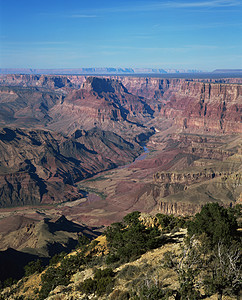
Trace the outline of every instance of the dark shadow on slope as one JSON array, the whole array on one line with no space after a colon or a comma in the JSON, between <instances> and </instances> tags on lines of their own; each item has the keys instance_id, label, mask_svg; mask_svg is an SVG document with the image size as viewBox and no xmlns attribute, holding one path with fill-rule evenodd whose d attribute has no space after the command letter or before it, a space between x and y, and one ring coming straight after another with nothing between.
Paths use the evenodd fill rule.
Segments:
<instances>
[{"instance_id":1,"label":"dark shadow on slope","mask_svg":"<svg viewBox=\"0 0 242 300\"><path fill-rule=\"evenodd\" d=\"M26 253L15 250L11 248L8 248L8 249L4 251L0 251L0 281L4 282L3 281L9 278L16 279L18 280L24 276L24 266L30 262L39 259L42 261L43 265L45 265L48 263L49 259Z\"/></svg>"}]
</instances>

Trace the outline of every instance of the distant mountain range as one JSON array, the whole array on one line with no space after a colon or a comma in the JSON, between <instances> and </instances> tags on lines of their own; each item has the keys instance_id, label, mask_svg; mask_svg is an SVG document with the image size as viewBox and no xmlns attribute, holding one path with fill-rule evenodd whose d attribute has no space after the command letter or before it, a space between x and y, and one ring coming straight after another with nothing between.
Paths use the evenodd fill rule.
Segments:
<instances>
[{"instance_id":1,"label":"distant mountain range","mask_svg":"<svg viewBox=\"0 0 242 300\"><path fill-rule=\"evenodd\" d=\"M198 70L173 69L160 69L154 68L156 69L148 68L83 68L49 69L42 69L22 68L0 68L0 74L53 74L57 75L78 74L98 75L109 74L166 74L189 73L202 73L202 71Z\"/></svg>"},{"instance_id":2,"label":"distant mountain range","mask_svg":"<svg viewBox=\"0 0 242 300\"><path fill-rule=\"evenodd\" d=\"M212 72L213 73L219 73L219 74L223 73L238 74L242 74L242 69L217 69Z\"/></svg>"}]
</instances>

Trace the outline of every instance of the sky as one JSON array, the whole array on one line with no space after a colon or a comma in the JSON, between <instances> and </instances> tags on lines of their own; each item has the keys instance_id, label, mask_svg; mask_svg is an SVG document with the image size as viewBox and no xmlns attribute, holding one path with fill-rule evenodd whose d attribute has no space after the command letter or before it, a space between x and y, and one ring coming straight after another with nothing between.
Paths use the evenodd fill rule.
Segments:
<instances>
[{"instance_id":1,"label":"sky","mask_svg":"<svg viewBox=\"0 0 242 300\"><path fill-rule=\"evenodd\" d=\"M136 0L47 0L36 1L32 0L0 0L0 68L71 68L104 67L139 68L188 69L196 69L206 71L211 71L215 69L242 69L242 1L232 0L200 0L196 1L186 0L149 0L144 1Z\"/></svg>"}]
</instances>

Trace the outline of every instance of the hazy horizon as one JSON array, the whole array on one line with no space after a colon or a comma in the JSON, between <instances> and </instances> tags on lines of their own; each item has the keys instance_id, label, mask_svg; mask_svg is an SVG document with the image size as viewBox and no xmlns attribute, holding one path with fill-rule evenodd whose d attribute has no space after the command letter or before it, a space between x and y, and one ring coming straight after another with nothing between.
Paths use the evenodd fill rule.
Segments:
<instances>
[{"instance_id":1,"label":"hazy horizon","mask_svg":"<svg viewBox=\"0 0 242 300\"><path fill-rule=\"evenodd\" d=\"M205 0L191 1L187 0L175 1L164 0L144 1L136 0L130 1L126 0L118 1L104 0L76 1L53 0L49 1L43 0L39 6L35 2L28 0L19 1L18 0L0 2L0 68L66 69L77 68L100 68L104 67L123 68L189 69L191 70L212 71L216 69L242 69L242 61L241 14L242 2L237 0Z\"/></svg>"}]
</instances>

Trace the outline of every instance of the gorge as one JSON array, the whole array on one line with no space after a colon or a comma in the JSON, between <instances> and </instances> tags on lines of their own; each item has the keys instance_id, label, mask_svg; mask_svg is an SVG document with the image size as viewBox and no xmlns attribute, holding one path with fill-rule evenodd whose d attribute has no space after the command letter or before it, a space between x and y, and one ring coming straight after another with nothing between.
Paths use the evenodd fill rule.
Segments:
<instances>
[{"instance_id":1,"label":"gorge","mask_svg":"<svg viewBox=\"0 0 242 300\"><path fill-rule=\"evenodd\" d=\"M128 213L136 211L153 215L164 214L186 217L198 213L206 203L216 202L225 207L233 207L241 203L242 197L241 173L242 151L242 113L242 78L204 79L159 78L124 76L102 76L96 77L72 75L16 75L8 74L0 77L0 263L6 270L6 258L11 259L11 270L0 279L4 280L16 272L23 277L23 267L30 261L39 257L44 261L55 254L73 249L82 235L97 238L107 225L120 221ZM20 270L15 269L15 265L20 265Z\"/></svg>"},{"instance_id":2,"label":"gorge","mask_svg":"<svg viewBox=\"0 0 242 300\"><path fill-rule=\"evenodd\" d=\"M0 75L0 123L1 127L0 140L1 161L0 170L0 207L4 208L31 205L55 204L81 199L81 205L61 208L62 214L69 216L72 220L93 225L106 225L121 218L125 213L134 210L149 212L161 211L167 213L179 214L196 213L204 203L214 201L227 205L233 205L241 202L241 135L242 131L241 114L242 109L241 78L209 79L188 79L174 78L168 79L145 77L121 76L106 76L92 77L77 75L8 75ZM149 151L145 158L130 164L142 151L143 143L147 144ZM90 191L94 192L98 200L88 201ZM125 168L114 169L127 163ZM36 215L33 209L30 215ZM56 214L59 208L54 208ZM43 213L48 215L48 209Z\"/></svg>"}]
</instances>

